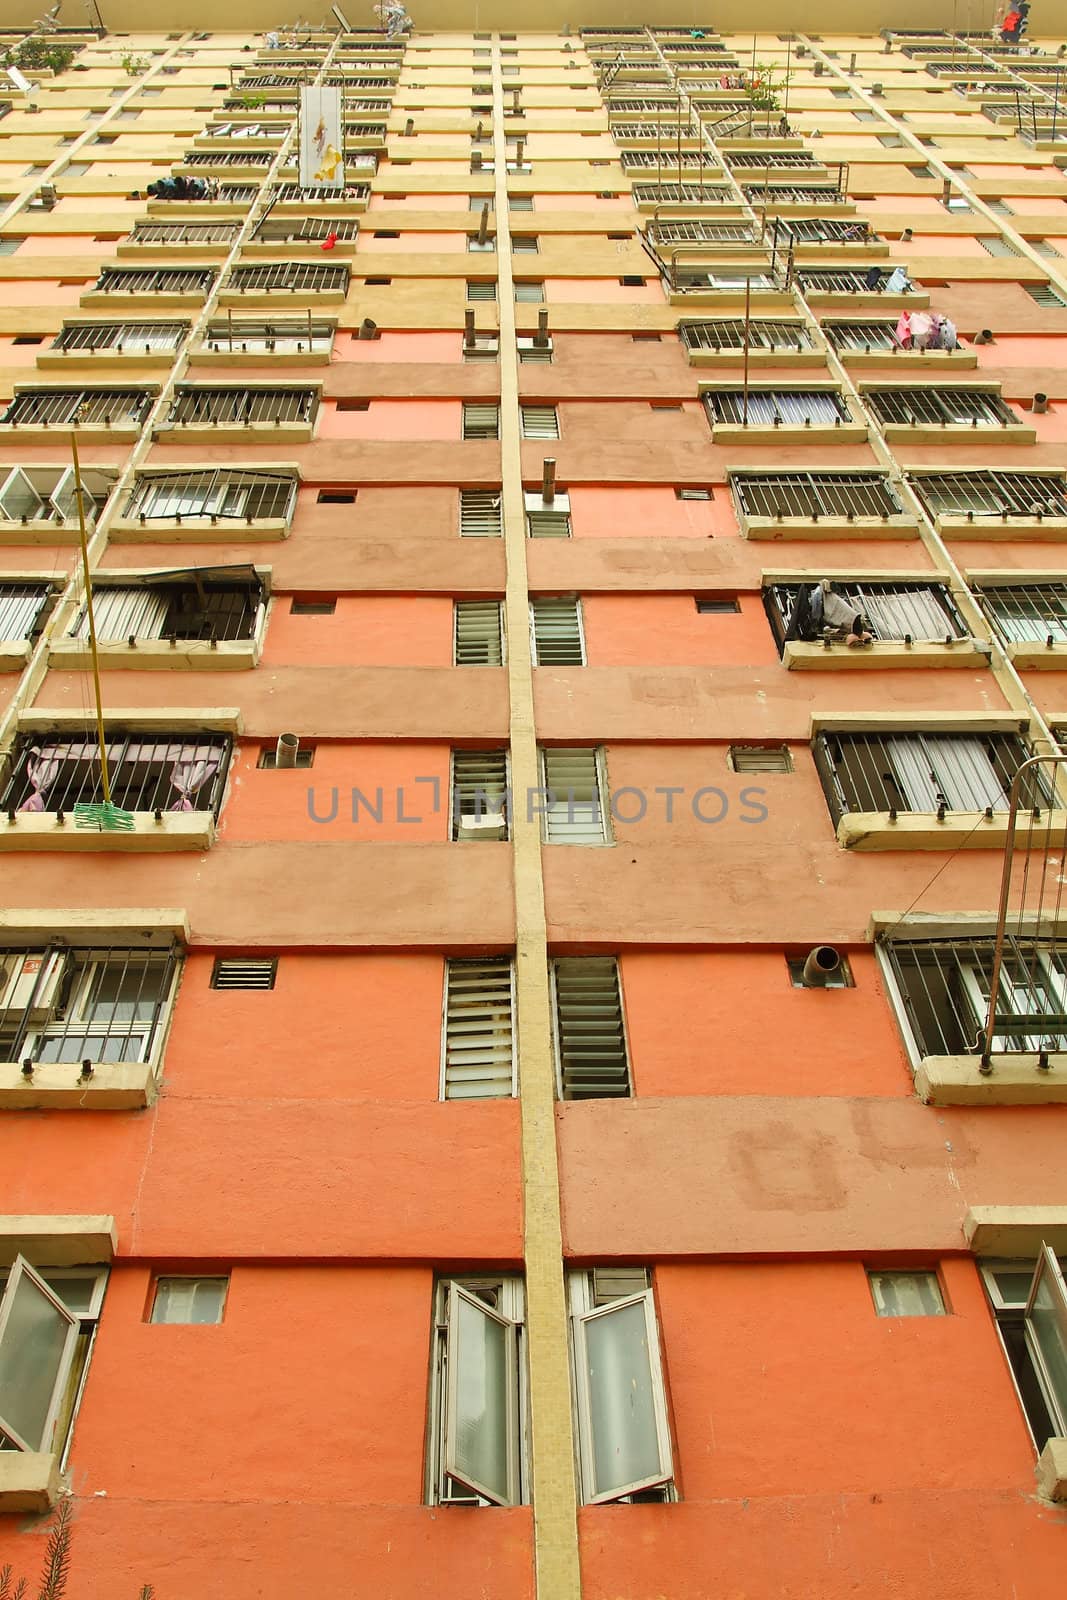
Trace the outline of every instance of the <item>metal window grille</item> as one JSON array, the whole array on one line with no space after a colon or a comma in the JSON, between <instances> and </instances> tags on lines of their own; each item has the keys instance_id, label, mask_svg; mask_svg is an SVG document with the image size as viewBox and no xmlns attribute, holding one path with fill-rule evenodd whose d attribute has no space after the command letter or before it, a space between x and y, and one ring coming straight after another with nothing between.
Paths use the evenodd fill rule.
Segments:
<instances>
[{"instance_id":1,"label":"metal window grille","mask_svg":"<svg viewBox=\"0 0 1067 1600\"><path fill-rule=\"evenodd\" d=\"M976 471L944 474L916 474L909 480L931 515L970 515L1010 517L1067 517L1067 480L1061 474Z\"/></svg>"},{"instance_id":2,"label":"metal window grille","mask_svg":"<svg viewBox=\"0 0 1067 1600\"><path fill-rule=\"evenodd\" d=\"M886 941L881 948L892 972L919 1056L979 1054L992 983L995 939L991 936L969 940ZM1067 1049L1067 961L1062 950L1047 942L1023 938L1007 933L994 1025L993 1052L1005 1054Z\"/></svg>"},{"instance_id":3,"label":"metal window grille","mask_svg":"<svg viewBox=\"0 0 1067 1600\"><path fill-rule=\"evenodd\" d=\"M556 408L551 405L531 405L525 404L520 407L521 413L522 436L527 439L556 440L560 438L558 415Z\"/></svg>"},{"instance_id":4,"label":"metal window grille","mask_svg":"<svg viewBox=\"0 0 1067 1600\"><path fill-rule=\"evenodd\" d=\"M731 185L663 182L653 184L641 183L634 184L632 190L633 199L638 205L645 204L695 202L701 204L736 205L736 193Z\"/></svg>"},{"instance_id":5,"label":"metal window grille","mask_svg":"<svg viewBox=\"0 0 1067 1600\"><path fill-rule=\"evenodd\" d=\"M261 243L295 243L320 241L332 235L339 241L356 240L359 230L359 219L336 217L287 217L279 215L266 218L255 230L254 240Z\"/></svg>"},{"instance_id":6,"label":"metal window grille","mask_svg":"<svg viewBox=\"0 0 1067 1600\"><path fill-rule=\"evenodd\" d=\"M833 186L801 186L782 184L753 183L742 186L746 200L752 205L773 207L779 204L809 204L813 205L842 204L848 202L848 194Z\"/></svg>"},{"instance_id":7,"label":"metal window grille","mask_svg":"<svg viewBox=\"0 0 1067 1600\"><path fill-rule=\"evenodd\" d=\"M1020 419L996 393L974 389L940 389L927 386L920 388L865 388L862 397L865 405L880 423L912 425L965 425L991 427L1019 426Z\"/></svg>"},{"instance_id":8,"label":"metal window grille","mask_svg":"<svg viewBox=\"0 0 1067 1600\"><path fill-rule=\"evenodd\" d=\"M168 426L233 424L251 426L308 423L314 418L319 399L319 390L308 388L221 388L187 385L177 385L167 420Z\"/></svg>"},{"instance_id":9,"label":"metal window grille","mask_svg":"<svg viewBox=\"0 0 1067 1600\"><path fill-rule=\"evenodd\" d=\"M784 237L799 242L870 242L879 238L865 221L846 220L831 218L794 218L782 219L781 232Z\"/></svg>"},{"instance_id":10,"label":"metal window grille","mask_svg":"<svg viewBox=\"0 0 1067 1600\"><path fill-rule=\"evenodd\" d=\"M823 331L836 351L856 350L865 352L891 350L898 347L894 322L877 323L873 322L827 322L822 324Z\"/></svg>"},{"instance_id":11,"label":"metal window grille","mask_svg":"<svg viewBox=\"0 0 1067 1600\"><path fill-rule=\"evenodd\" d=\"M203 150L187 151L182 158L182 165L190 167L262 167L267 168L275 159L274 152L245 149L233 151Z\"/></svg>"},{"instance_id":12,"label":"metal window grille","mask_svg":"<svg viewBox=\"0 0 1067 1600\"><path fill-rule=\"evenodd\" d=\"M462 412L462 436L464 440L477 439L497 440L500 436L500 413L498 404L468 402L464 402Z\"/></svg>"},{"instance_id":13,"label":"metal window grille","mask_svg":"<svg viewBox=\"0 0 1067 1600\"><path fill-rule=\"evenodd\" d=\"M31 639L37 629L53 592L50 586L0 582L0 641L19 641Z\"/></svg>"},{"instance_id":14,"label":"metal window grille","mask_svg":"<svg viewBox=\"0 0 1067 1600\"><path fill-rule=\"evenodd\" d=\"M508 753L502 750L453 751L451 762L452 823L451 834L453 841L468 840L503 840L508 838Z\"/></svg>"},{"instance_id":15,"label":"metal window grille","mask_svg":"<svg viewBox=\"0 0 1067 1600\"><path fill-rule=\"evenodd\" d=\"M127 352L138 354L176 351L189 332L189 322L109 323L96 322L65 324L51 346L52 351L68 353L82 351L109 350L121 355Z\"/></svg>"},{"instance_id":16,"label":"metal window grille","mask_svg":"<svg viewBox=\"0 0 1067 1600\"><path fill-rule=\"evenodd\" d=\"M1007 812L1012 781L1019 766L1032 752L1024 741L1014 734L866 734L819 733L814 742L815 757L835 823L848 813L915 813L943 815L947 812L982 813ZM1036 775L1032 781L1034 803L1044 808L1049 793L1045 777Z\"/></svg>"},{"instance_id":17,"label":"metal window grille","mask_svg":"<svg viewBox=\"0 0 1067 1600\"><path fill-rule=\"evenodd\" d=\"M837 424L851 419L844 397L833 391L811 390L780 391L752 390L747 394L747 420L749 425L780 425L793 426ZM745 395L743 390L718 389L704 396L704 404L711 423L740 424L745 416Z\"/></svg>"},{"instance_id":18,"label":"metal window grille","mask_svg":"<svg viewBox=\"0 0 1067 1600\"><path fill-rule=\"evenodd\" d=\"M782 516L852 520L856 517L883 520L901 512L902 506L893 493L885 476L875 472L855 472L843 473L812 472L808 473L759 473L734 475L732 487L744 515L772 518Z\"/></svg>"},{"instance_id":19,"label":"metal window grille","mask_svg":"<svg viewBox=\"0 0 1067 1600\"><path fill-rule=\"evenodd\" d=\"M237 957L233 958L216 958L211 977L211 988L217 990L244 990L265 991L274 990L278 965L278 958Z\"/></svg>"},{"instance_id":20,"label":"metal window grille","mask_svg":"<svg viewBox=\"0 0 1067 1600\"><path fill-rule=\"evenodd\" d=\"M535 281L514 281L514 297L516 303L544 303L544 288L543 283Z\"/></svg>"},{"instance_id":21,"label":"metal window grille","mask_svg":"<svg viewBox=\"0 0 1067 1600\"><path fill-rule=\"evenodd\" d=\"M20 391L0 417L0 424L11 426L61 427L66 426L139 426L152 402L152 395L145 389L42 389Z\"/></svg>"},{"instance_id":22,"label":"metal window grille","mask_svg":"<svg viewBox=\"0 0 1067 1600\"><path fill-rule=\"evenodd\" d=\"M969 633L944 585L928 583L887 583L858 581L834 582L834 591L851 604L863 618L867 630L878 640L940 640L964 638ZM764 591L765 606L780 650L787 637L803 585L775 583Z\"/></svg>"},{"instance_id":23,"label":"metal window grille","mask_svg":"<svg viewBox=\"0 0 1067 1600\"><path fill-rule=\"evenodd\" d=\"M233 351L269 354L300 354L306 352L328 352L332 347L335 331L334 323L300 318L276 318L269 321L230 319L209 323L204 342L211 351Z\"/></svg>"},{"instance_id":24,"label":"metal window grille","mask_svg":"<svg viewBox=\"0 0 1067 1600\"><path fill-rule=\"evenodd\" d=\"M553 967L557 1054L561 1098L567 1100L631 1096L629 1064L617 963L615 957L587 958L572 957L555 960Z\"/></svg>"},{"instance_id":25,"label":"metal window grille","mask_svg":"<svg viewBox=\"0 0 1067 1600\"><path fill-rule=\"evenodd\" d=\"M506 1098L515 1093L514 974L512 962L506 958L493 958L477 961L447 960L445 980L443 1063L443 1099Z\"/></svg>"},{"instance_id":26,"label":"metal window grille","mask_svg":"<svg viewBox=\"0 0 1067 1600\"><path fill-rule=\"evenodd\" d=\"M464 537L502 537L503 532L501 495L499 490L470 490L460 490L460 534Z\"/></svg>"},{"instance_id":27,"label":"metal window grille","mask_svg":"<svg viewBox=\"0 0 1067 1600\"><path fill-rule=\"evenodd\" d=\"M791 753L786 745L732 745L729 750L729 763L733 771L740 774L749 773L791 773L793 769Z\"/></svg>"},{"instance_id":28,"label":"metal window grille","mask_svg":"<svg viewBox=\"0 0 1067 1600\"><path fill-rule=\"evenodd\" d=\"M160 1042L180 962L180 948L174 943L167 949L126 948L119 945L73 949L56 942L38 949L0 948L0 1057L39 1064L70 1062L150 1062Z\"/></svg>"},{"instance_id":29,"label":"metal window grille","mask_svg":"<svg viewBox=\"0 0 1067 1600\"><path fill-rule=\"evenodd\" d=\"M302 204L324 202L335 204L341 201L354 202L370 200L370 186L365 184L346 184L343 191L323 186L301 187L298 183L284 182L273 187L274 197L277 203L298 203Z\"/></svg>"},{"instance_id":30,"label":"metal window grille","mask_svg":"<svg viewBox=\"0 0 1067 1600\"><path fill-rule=\"evenodd\" d=\"M348 266L328 266L298 262L235 267L228 277L223 287L239 293L254 292L305 294L347 291L350 275Z\"/></svg>"},{"instance_id":31,"label":"metal window grille","mask_svg":"<svg viewBox=\"0 0 1067 1600\"><path fill-rule=\"evenodd\" d=\"M112 800L127 810L147 812L209 811L216 816L222 798L231 747L229 737L208 734L188 736L178 734L154 736L139 731L121 732L112 728L107 735L106 745ZM33 733L21 735L12 754L9 775L0 798L0 809L12 813L69 813L76 804L103 801L99 747L95 736L81 734L65 737Z\"/></svg>"},{"instance_id":32,"label":"metal window grille","mask_svg":"<svg viewBox=\"0 0 1067 1600\"><path fill-rule=\"evenodd\" d=\"M757 236L756 228L747 223L742 222L721 224L689 221L667 222L658 221L648 231L657 246L667 246L685 243L755 243Z\"/></svg>"},{"instance_id":33,"label":"metal window grille","mask_svg":"<svg viewBox=\"0 0 1067 1600\"><path fill-rule=\"evenodd\" d=\"M878 288L870 288L866 281L866 270L822 269L798 268L797 281L802 293L837 293L853 295L880 293ZM918 291L913 288L899 292L913 293Z\"/></svg>"},{"instance_id":34,"label":"metal window grille","mask_svg":"<svg viewBox=\"0 0 1067 1600\"><path fill-rule=\"evenodd\" d=\"M174 225L138 221L129 237L131 243L139 245L200 244L227 244L235 239L240 227L239 221L228 223Z\"/></svg>"},{"instance_id":35,"label":"metal window grille","mask_svg":"<svg viewBox=\"0 0 1067 1600\"><path fill-rule=\"evenodd\" d=\"M596 747L586 748L548 748L541 752L543 796L542 830L545 843L585 845L600 845L610 836L604 808L604 791L606 787L602 781L602 755Z\"/></svg>"},{"instance_id":36,"label":"metal window grille","mask_svg":"<svg viewBox=\"0 0 1067 1600\"><path fill-rule=\"evenodd\" d=\"M975 590L983 610L1000 637L1009 644L1021 643L1054 644L1067 643L1067 583L1050 582L1019 585L974 585Z\"/></svg>"},{"instance_id":37,"label":"metal window grille","mask_svg":"<svg viewBox=\"0 0 1067 1600\"><path fill-rule=\"evenodd\" d=\"M725 159L730 168L809 168L822 166L813 153L806 150L788 150L752 151L725 151Z\"/></svg>"},{"instance_id":38,"label":"metal window grille","mask_svg":"<svg viewBox=\"0 0 1067 1600\"><path fill-rule=\"evenodd\" d=\"M94 287L100 293L144 294L187 294L205 298L217 274L214 268L104 268Z\"/></svg>"},{"instance_id":39,"label":"metal window grille","mask_svg":"<svg viewBox=\"0 0 1067 1600\"><path fill-rule=\"evenodd\" d=\"M260 193L258 185L251 183L240 183L224 181L218 185L217 198L218 202L249 207Z\"/></svg>"},{"instance_id":40,"label":"metal window grille","mask_svg":"<svg viewBox=\"0 0 1067 1600\"><path fill-rule=\"evenodd\" d=\"M744 351L746 324L741 318L680 323L679 333L686 348L693 351L708 350L712 351L733 350ZM813 342L810 331L801 323L753 319L748 324L748 342L750 348L772 350L813 348Z\"/></svg>"},{"instance_id":41,"label":"metal window grille","mask_svg":"<svg viewBox=\"0 0 1067 1600\"><path fill-rule=\"evenodd\" d=\"M501 603L497 601L466 600L454 602L454 664L458 666L498 666L503 664L503 636Z\"/></svg>"},{"instance_id":42,"label":"metal window grille","mask_svg":"<svg viewBox=\"0 0 1067 1600\"><path fill-rule=\"evenodd\" d=\"M531 633L534 664L540 666L584 666L586 662L584 640L579 600L573 598L537 598L530 602Z\"/></svg>"},{"instance_id":43,"label":"metal window grille","mask_svg":"<svg viewBox=\"0 0 1067 1600\"><path fill-rule=\"evenodd\" d=\"M229 642L254 638L264 605L262 584L252 567L233 567L158 574L133 582L109 582L105 576L94 583L94 619L98 637L109 642L161 639ZM83 605L69 630L72 637L88 637L88 617Z\"/></svg>"},{"instance_id":44,"label":"metal window grille","mask_svg":"<svg viewBox=\"0 0 1067 1600\"><path fill-rule=\"evenodd\" d=\"M296 494L296 478L285 475L217 469L201 472L177 472L143 475L137 482L126 509L126 516L153 520L180 520L184 518L233 518L248 521L288 518L292 511Z\"/></svg>"},{"instance_id":45,"label":"metal window grille","mask_svg":"<svg viewBox=\"0 0 1067 1600\"><path fill-rule=\"evenodd\" d=\"M495 281L488 280L484 281L468 280L466 286L466 298L469 303L495 302L497 298L497 286Z\"/></svg>"},{"instance_id":46,"label":"metal window grille","mask_svg":"<svg viewBox=\"0 0 1067 1600\"><path fill-rule=\"evenodd\" d=\"M701 149L680 151L676 147L662 150L620 149L619 156L625 170L695 169L714 170L715 163L709 161L708 153Z\"/></svg>"}]
</instances>

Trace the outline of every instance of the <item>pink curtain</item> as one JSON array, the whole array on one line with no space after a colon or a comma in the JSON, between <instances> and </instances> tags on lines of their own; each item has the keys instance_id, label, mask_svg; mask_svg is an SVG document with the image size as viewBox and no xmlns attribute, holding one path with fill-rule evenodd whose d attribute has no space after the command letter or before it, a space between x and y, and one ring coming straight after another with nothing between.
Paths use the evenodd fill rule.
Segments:
<instances>
[{"instance_id":1,"label":"pink curtain","mask_svg":"<svg viewBox=\"0 0 1067 1600\"><path fill-rule=\"evenodd\" d=\"M26 762L26 775L33 791L18 807L19 811L40 813L45 810L47 794L59 773L64 746L50 744L31 748Z\"/></svg>"},{"instance_id":2,"label":"pink curtain","mask_svg":"<svg viewBox=\"0 0 1067 1600\"><path fill-rule=\"evenodd\" d=\"M172 748L175 758L171 773L171 784L179 797L167 808L171 811L191 811L195 809L193 798L208 779L218 771L221 764L221 754L215 747L189 745Z\"/></svg>"}]
</instances>

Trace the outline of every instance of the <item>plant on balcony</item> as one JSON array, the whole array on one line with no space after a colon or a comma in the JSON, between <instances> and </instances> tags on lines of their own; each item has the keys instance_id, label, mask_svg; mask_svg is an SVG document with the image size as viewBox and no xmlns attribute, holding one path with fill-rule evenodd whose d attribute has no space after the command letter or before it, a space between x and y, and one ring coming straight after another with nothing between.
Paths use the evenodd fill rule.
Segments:
<instances>
[{"instance_id":1,"label":"plant on balcony","mask_svg":"<svg viewBox=\"0 0 1067 1600\"><path fill-rule=\"evenodd\" d=\"M51 71L57 75L67 68L74 59L75 51L72 47L39 37L30 37L5 50L0 56L0 64L6 67L13 66L24 72L36 72Z\"/></svg>"}]
</instances>

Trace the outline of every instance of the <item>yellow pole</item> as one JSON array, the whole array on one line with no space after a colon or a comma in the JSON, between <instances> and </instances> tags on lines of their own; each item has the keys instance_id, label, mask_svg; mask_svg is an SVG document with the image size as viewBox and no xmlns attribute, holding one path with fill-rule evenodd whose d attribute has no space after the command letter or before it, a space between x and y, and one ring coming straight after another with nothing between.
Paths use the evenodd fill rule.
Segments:
<instances>
[{"instance_id":1,"label":"yellow pole","mask_svg":"<svg viewBox=\"0 0 1067 1600\"><path fill-rule=\"evenodd\" d=\"M83 575L85 591L93 674L98 738L101 766L102 785L105 804L110 804L111 796L106 750L106 740L103 716L99 663L83 499L83 492L76 436L72 430L71 440Z\"/></svg>"}]
</instances>

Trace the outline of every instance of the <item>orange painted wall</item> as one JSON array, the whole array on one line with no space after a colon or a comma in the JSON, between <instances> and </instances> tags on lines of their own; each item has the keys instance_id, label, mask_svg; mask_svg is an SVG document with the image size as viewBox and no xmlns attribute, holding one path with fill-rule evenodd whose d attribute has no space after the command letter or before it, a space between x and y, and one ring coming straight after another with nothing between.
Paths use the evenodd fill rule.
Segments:
<instances>
[{"instance_id":1,"label":"orange painted wall","mask_svg":"<svg viewBox=\"0 0 1067 1600\"><path fill-rule=\"evenodd\" d=\"M451 666L452 658L453 607L451 599L438 596L352 596L339 596L333 615L293 615L291 597L276 595L272 603L262 659L263 668L300 662L324 667L365 666Z\"/></svg>"},{"instance_id":2,"label":"orange painted wall","mask_svg":"<svg viewBox=\"0 0 1067 1600\"><path fill-rule=\"evenodd\" d=\"M744 596L738 614L712 615L698 613L693 595L617 595L591 594L583 598L582 609L589 666L614 666L660 664L715 666L736 663L770 663L778 659L766 614L759 596Z\"/></svg>"},{"instance_id":3,"label":"orange painted wall","mask_svg":"<svg viewBox=\"0 0 1067 1600\"><path fill-rule=\"evenodd\" d=\"M361 340L353 333L339 331L333 347L333 358L340 361L433 363L438 362L460 362L462 358L462 336L461 332L435 331L405 332L381 330L378 338L371 340Z\"/></svg>"},{"instance_id":4,"label":"orange painted wall","mask_svg":"<svg viewBox=\"0 0 1067 1600\"><path fill-rule=\"evenodd\" d=\"M372 400L367 411L339 411L335 403L328 400L321 405L317 426L318 437L385 440L460 440L462 428L462 405L459 401L436 400Z\"/></svg>"},{"instance_id":5,"label":"orange painted wall","mask_svg":"<svg viewBox=\"0 0 1067 1600\"><path fill-rule=\"evenodd\" d=\"M665 300L659 278L646 278L640 285L625 285L617 279L601 278L550 278L545 280L545 299L549 304L608 303L631 303L635 302L662 305Z\"/></svg>"},{"instance_id":6,"label":"orange painted wall","mask_svg":"<svg viewBox=\"0 0 1067 1600\"><path fill-rule=\"evenodd\" d=\"M702 538L737 535L737 524L729 497L724 488L715 489L711 502L678 500L672 488L654 487L629 487L625 490L591 485L577 485L570 490L574 538Z\"/></svg>"},{"instance_id":7,"label":"orange painted wall","mask_svg":"<svg viewBox=\"0 0 1067 1600\"><path fill-rule=\"evenodd\" d=\"M466 249L466 235L457 231L452 233L434 233L414 231L401 232L399 237L375 238L373 229L369 229L360 233L358 254L381 252L409 255L449 253L463 253Z\"/></svg>"}]
</instances>

